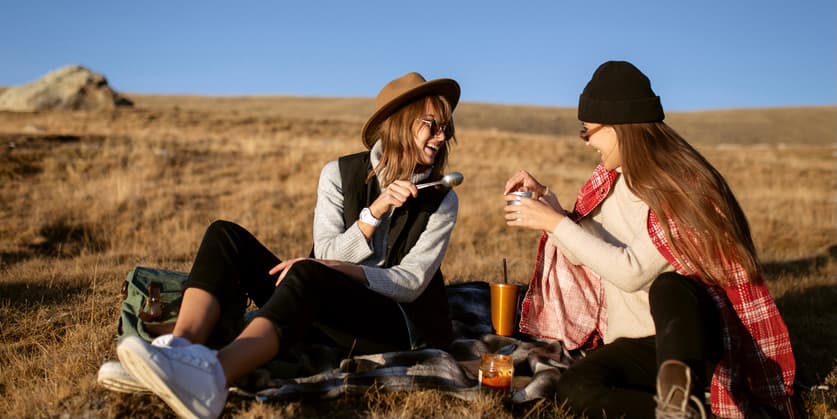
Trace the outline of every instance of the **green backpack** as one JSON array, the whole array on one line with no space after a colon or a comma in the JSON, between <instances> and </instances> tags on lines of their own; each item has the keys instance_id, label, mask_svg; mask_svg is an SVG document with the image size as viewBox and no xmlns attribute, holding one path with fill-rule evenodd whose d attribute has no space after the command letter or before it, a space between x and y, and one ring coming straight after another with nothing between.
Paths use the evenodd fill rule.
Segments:
<instances>
[{"instance_id":1,"label":"green backpack","mask_svg":"<svg viewBox=\"0 0 837 419\"><path fill-rule=\"evenodd\" d=\"M183 285L188 277L188 273L143 267L137 267L128 273L122 287L123 300L121 306L121 312L117 327L117 339L120 343L125 337L133 335L149 341L162 334L171 333L178 315L183 293Z\"/></svg>"}]
</instances>

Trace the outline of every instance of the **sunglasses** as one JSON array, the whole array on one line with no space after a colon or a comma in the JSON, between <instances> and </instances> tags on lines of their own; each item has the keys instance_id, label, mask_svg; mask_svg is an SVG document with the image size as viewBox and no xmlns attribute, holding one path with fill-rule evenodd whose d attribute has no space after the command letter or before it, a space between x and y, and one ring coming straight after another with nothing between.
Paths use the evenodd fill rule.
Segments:
<instances>
[{"instance_id":1,"label":"sunglasses","mask_svg":"<svg viewBox=\"0 0 837 419\"><path fill-rule=\"evenodd\" d=\"M419 120L426 125L429 129L431 136L435 136L443 132L447 137L449 134L449 124L442 124L438 123L435 119L430 119L420 118Z\"/></svg>"},{"instance_id":2,"label":"sunglasses","mask_svg":"<svg viewBox=\"0 0 837 419\"><path fill-rule=\"evenodd\" d=\"M594 128L590 129L589 130L586 126L582 126L579 132L579 136L583 141L588 142L589 142L590 137L593 135L605 126L606 125L600 125Z\"/></svg>"}]
</instances>

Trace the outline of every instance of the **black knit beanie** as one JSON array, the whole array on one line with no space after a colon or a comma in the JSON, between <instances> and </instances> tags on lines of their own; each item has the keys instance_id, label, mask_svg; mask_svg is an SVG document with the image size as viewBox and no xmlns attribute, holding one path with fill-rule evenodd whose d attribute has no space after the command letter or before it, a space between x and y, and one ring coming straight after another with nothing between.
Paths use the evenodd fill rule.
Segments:
<instances>
[{"instance_id":1,"label":"black knit beanie","mask_svg":"<svg viewBox=\"0 0 837 419\"><path fill-rule=\"evenodd\" d=\"M598 67L580 96L578 108L578 117L579 121L607 124L641 123L648 122L660 122L665 118L660 99L651 88L650 81L642 72L629 62L623 61L608 61Z\"/></svg>"}]
</instances>

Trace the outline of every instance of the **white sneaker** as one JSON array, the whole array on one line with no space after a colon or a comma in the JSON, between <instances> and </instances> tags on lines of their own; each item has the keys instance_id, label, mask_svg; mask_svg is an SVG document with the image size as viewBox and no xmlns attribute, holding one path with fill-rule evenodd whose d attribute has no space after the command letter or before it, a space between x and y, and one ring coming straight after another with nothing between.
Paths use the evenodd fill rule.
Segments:
<instances>
[{"instance_id":1,"label":"white sneaker","mask_svg":"<svg viewBox=\"0 0 837 419\"><path fill-rule=\"evenodd\" d=\"M133 377L122 365L119 361L108 361L103 363L98 372L97 379L98 384L109 390L125 393L143 394L152 392L148 388Z\"/></svg>"},{"instance_id":2,"label":"white sneaker","mask_svg":"<svg viewBox=\"0 0 837 419\"><path fill-rule=\"evenodd\" d=\"M166 347L171 348L188 346L193 344L189 340L183 337L177 336L172 335L174 334L165 334L157 337L151 341L151 346L162 347Z\"/></svg>"},{"instance_id":3,"label":"white sneaker","mask_svg":"<svg viewBox=\"0 0 837 419\"><path fill-rule=\"evenodd\" d=\"M655 414L656 419L706 419L706 412L700 400L691 394L691 370L686 364L678 360L666 360L661 365L658 371L656 382L657 394L654 398L656 403Z\"/></svg>"},{"instance_id":4,"label":"white sneaker","mask_svg":"<svg viewBox=\"0 0 837 419\"><path fill-rule=\"evenodd\" d=\"M124 339L117 347L117 354L123 366L140 382L161 398L181 417L194 418L217 418L222 411L228 394L223 369L214 351L202 345L192 345L177 347L156 347L135 336L131 336Z\"/></svg>"},{"instance_id":5,"label":"white sneaker","mask_svg":"<svg viewBox=\"0 0 837 419\"><path fill-rule=\"evenodd\" d=\"M123 367L119 361L106 361L100 368L98 372L97 379L98 384L110 390L118 392L127 393L140 394L151 393L151 390L141 383ZM191 344L188 340L182 337L177 337L170 334L159 336L152 341L151 345L159 347L174 347L187 346Z\"/></svg>"}]
</instances>

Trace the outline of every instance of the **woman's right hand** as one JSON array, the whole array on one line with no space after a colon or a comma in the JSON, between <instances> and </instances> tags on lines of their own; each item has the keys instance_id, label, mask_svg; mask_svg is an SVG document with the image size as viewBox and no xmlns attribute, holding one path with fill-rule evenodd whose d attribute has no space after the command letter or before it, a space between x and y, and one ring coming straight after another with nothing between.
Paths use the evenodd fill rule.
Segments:
<instances>
[{"instance_id":1,"label":"woman's right hand","mask_svg":"<svg viewBox=\"0 0 837 419\"><path fill-rule=\"evenodd\" d=\"M419 191L412 182L404 180L397 180L387 186L369 207L372 214L375 218L380 218L392 208L397 208L401 206L411 197L416 197Z\"/></svg>"},{"instance_id":2,"label":"woman's right hand","mask_svg":"<svg viewBox=\"0 0 837 419\"><path fill-rule=\"evenodd\" d=\"M554 192L549 190L549 187L542 184L528 172L524 170L519 170L505 183L504 196L515 191L528 191L532 192L534 200L544 202L554 210L566 216L566 212L563 208Z\"/></svg>"},{"instance_id":3,"label":"woman's right hand","mask_svg":"<svg viewBox=\"0 0 837 419\"><path fill-rule=\"evenodd\" d=\"M546 193L547 187L538 182L530 173L524 170L519 170L505 183L504 195L516 191L530 191L534 194L533 198L537 200Z\"/></svg>"}]
</instances>

